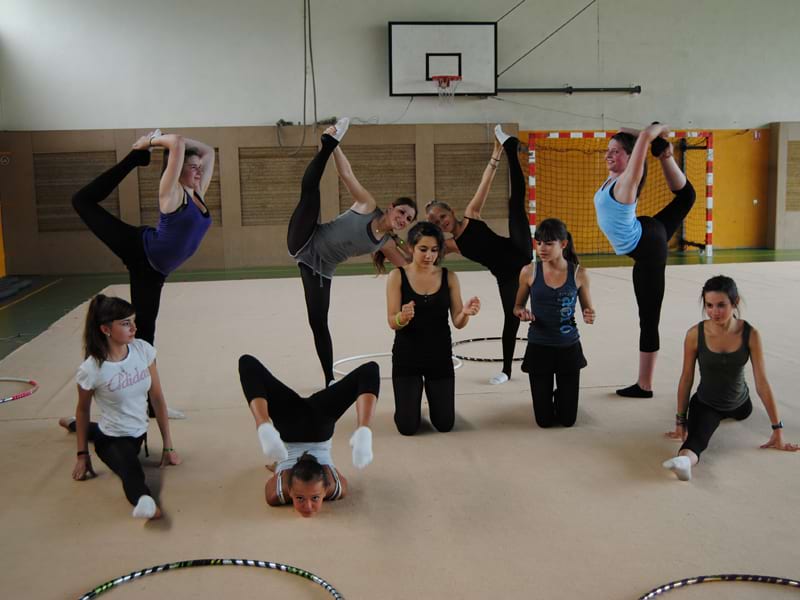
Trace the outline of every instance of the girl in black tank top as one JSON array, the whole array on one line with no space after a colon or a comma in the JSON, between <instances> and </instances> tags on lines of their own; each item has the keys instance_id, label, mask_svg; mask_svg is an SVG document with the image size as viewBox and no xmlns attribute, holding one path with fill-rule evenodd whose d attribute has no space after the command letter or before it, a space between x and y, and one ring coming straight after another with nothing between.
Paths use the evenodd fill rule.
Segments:
<instances>
[{"instance_id":1,"label":"girl in black tank top","mask_svg":"<svg viewBox=\"0 0 800 600\"><path fill-rule=\"evenodd\" d=\"M390 328L396 331L392 360L393 367L392 378L395 400L395 424L402 435L415 435L420 425L423 386L429 403L431 424L439 431L449 431L454 425L454 373L452 363L452 348L448 316L448 311L456 328L464 328L472 315L477 315L480 309L480 300L475 296L466 303L462 303L458 279L455 274L439 267L444 240L441 230L431 223L420 222L409 231L408 243L412 252L412 264L396 269L390 273L387 284L387 317Z\"/></svg>"},{"instance_id":2,"label":"girl in black tank top","mask_svg":"<svg viewBox=\"0 0 800 600\"><path fill-rule=\"evenodd\" d=\"M796 452L800 446L783 441L782 434L783 427L771 389L766 377L762 344L758 331L738 316L739 295L734 279L721 275L709 279L704 285L701 298L709 319L691 327L687 333L684 345L684 362L679 385L675 430L666 434L669 438L684 441L677 456L664 462L663 467L672 470L682 481L691 480L692 470L722 419L729 418L742 420L748 417L753 409L743 374L748 357L752 365L756 388L772 424L772 436L761 447ZM699 363L701 380L696 393L690 398L695 372L695 363Z\"/></svg>"},{"instance_id":3,"label":"girl in black tank top","mask_svg":"<svg viewBox=\"0 0 800 600\"><path fill-rule=\"evenodd\" d=\"M435 200L426 205L427 220L437 225L446 233L452 234L454 238L446 240L446 251L455 252L488 268L497 281L504 314L502 336L503 370L491 378L489 383L500 384L509 381L519 322L513 313L519 271L532 260L532 241L526 201L526 183L518 158L518 139L503 132L499 124L495 128L495 142L493 152L476 192L464 211L464 218L460 221L447 203ZM508 237L497 235L481 218L481 210L486 200L504 150L508 162L511 188L508 203Z\"/></svg>"}]
</instances>

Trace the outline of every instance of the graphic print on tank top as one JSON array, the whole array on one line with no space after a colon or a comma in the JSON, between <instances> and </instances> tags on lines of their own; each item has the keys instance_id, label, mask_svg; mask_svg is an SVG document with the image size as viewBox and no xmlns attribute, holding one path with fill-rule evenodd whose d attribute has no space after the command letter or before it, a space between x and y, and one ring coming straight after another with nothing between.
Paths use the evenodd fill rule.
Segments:
<instances>
[{"instance_id":1,"label":"graphic print on tank top","mask_svg":"<svg viewBox=\"0 0 800 600\"><path fill-rule=\"evenodd\" d=\"M552 288L546 285L542 262L537 262L535 279L530 291L531 306L534 318L530 325L528 338L529 342L542 345L557 346L565 346L573 344L578 341L579 335L575 318L575 312L578 295L578 290L575 280L575 265L569 262L566 282L558 288Z\"/></svg>"}]
</instances>

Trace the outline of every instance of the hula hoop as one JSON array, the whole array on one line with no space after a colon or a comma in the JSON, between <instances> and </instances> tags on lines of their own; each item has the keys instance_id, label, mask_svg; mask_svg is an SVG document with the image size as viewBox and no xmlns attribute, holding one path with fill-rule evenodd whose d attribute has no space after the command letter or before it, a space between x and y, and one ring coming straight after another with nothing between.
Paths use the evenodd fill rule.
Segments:
<instances>
[{"instance_id":1,"label":"hula hoop","mask_svg":"<svg viewBox=\"0 0 800 600\"><path fill-rule=\"evenodd\" d=\"M462 360L478 362L503 362L504 358L492 358L472 357L460 355L454 353L454 357ZM503 339L500 337L483 337L481 338L472 338L453 342L452 347L459 345L475 342L488 341L498 341ZM522 361L524 357L513 357L513 362ZM516 337L516 341L523 341L528 342L527 338Z\"/></svg>"},{"instance_id":2,"label":"hula hoop","mask_svg":"<svg viewBox=\"0 0 800 600\"><path fill-rule=\"evenodd\" d=\"M166 571L184 568L208 566L239 566L256 567L282 571L305 578L321 586L334 598L338 600L344 600L344 598L333 586L323 579L309 572L299 568L279 563L244 559L197 559L159 565L136 571L124 576L111 580L96 587L78 598L81 600L88 600L96 597L120 585L145 576Z\"/></svg>"},{"instance_id":3,"label":"hula hoop","mask_svg":"<svg viewBox=\"0 0 800 600\"><path fill-rule=\"evenodd\" d=\"M758 575L738 574L722 574L718 575L701 576L674 581L655 588L639 598L638 600L649 600L657 597L670 591L691 585L714 582L749 582L780 585L794 587L800 590L800 582L795 580L784 578Z\"/></svg>"},{"instance_id":4,"label":"hula hoop","mask_svg":"<svg viewBox=\"0 0 800 600\"><path fill-rule=\"evenodd\" d=\"M0 377L0 382L8 381L13 382L19 382L26 383L32 386L31 388L8 397L0 398L0 404L1 404L17 400L31 395L37 391L39 386L37 382L31 379L24 378L4 377Z\"/></svg>"},{"instance_id":5,"label":"hula hoop","mask_svg":"<svg viewBox=\"0 0 800 600\"><path fill-rule=\"evenodd\" d=\"M346 376L348 373L335 368L339 365L343 363L352 361L372 358L387 357L391 357L393 353L373 353L371 354L357 355L340 359L333 363L333 373L340 376ZM461 358L454 355L453 357L454 370L461 368L463 365ZM390 376L381 376L382 379L390 378Z\"/></svg>"}]
</instances>

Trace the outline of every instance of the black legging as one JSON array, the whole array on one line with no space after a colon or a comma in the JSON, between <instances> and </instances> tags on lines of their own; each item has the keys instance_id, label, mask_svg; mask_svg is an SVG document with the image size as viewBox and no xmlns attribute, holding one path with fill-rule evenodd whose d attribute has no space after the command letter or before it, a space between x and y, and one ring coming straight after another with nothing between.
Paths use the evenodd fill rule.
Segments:
<instances>
[{"instance_id":1,"label":"black legging","mask_svg":"<svg viewBox=\"0 0 800 600\"><path fill-rule=\"evenodd\" d=\"M418 431L421 421L421 406L422 392L424 387L429 407L429 414L432 425L440 432L447 432L453 428L455 419L455 392L454 377L439 378L431 379L421 376L393 376L392 380L395 402L395 409L394 420L400 434L409 436L413 435Z\"/></svg>"},{"instance_id":2,"label":"black legging","mask_svg":"<svg viewBox=\"0 0 800 600\"><path fill-rule=\"evenodd\" d=\"M633 269L633 284L638 307L640 330L639 349L643 352L654 352L660 349L659 328L660 317L665 287L665 272L669 240L689 213L695 201L695 191L688 179L686 185L675 193L673 200L663 209L652 217L642 216L637 218L642 226L642 234L639 242L634 250L627 255L636 260Z\"/></svg>"},{"instance_id":3,"label":"black legging","mask_svg":"<svg viewBox=\"0 0 800 600\"><path fill-rule=\"evenodd\" d=\"M135 507L142 495L153 496L145 482L145 477L143 469L138 457L145 435L134 438L129 436L119 437L104 435L96 422L90 422L88 432L88 440L93 442L98 457L121 479L126 499ZM74 420L69 426L69 431L76 432L76 424Z\"/></svg>"},{"instance_id":4,"label":"black legging","mask_svg":"<svg viewBox=\"0 0 800 600\"><path fill-rule=\"evenodd\" d=\"M516 137L510 137L503 145L509 166L510 188L510 194L508 202L508 219L509 237L518 252L530 262L533 255L532 242L529 219L526 203L527 185L519 161L518 153L519 141Z\"/></svg>"},{"instance_id":5,"label":"black legging","mask_svg":"<svg viewBox=\"0 0 800 600\"><path fill-rule=\"evenodd\" d=\"M526 205L526 182L518 159L518 138L511 137L503 144L509 167L510 185L511 189L508 201L508 220L509 238L521 257L525 257L528 263L532 260L532 241L528 213ZM513 312L518 286L518 272L515 276L503 281L498 280L498 285L504 316L504 322L502 336L503 371L507 376L511 377L513 355L516 344L516 337L520 322Z\"/></svg>"},{"instance_id":6,"label":"black legging","mask_svg":"<svg viewBox=\"0 0 800 600\"><path fill-rule=\"evenodd\" d=\"M121 259L129 273L131 301L136 313L137 337L154 345L156 321L159 310L161 292L166 276L155 270L150 264L144 251L143 236L143 227L132 226L122 221L101 207L99 203L109 196L112 192L135 167L149 165L150 153L146 150L133 150L119 163L102 174L75 194L72 200L73 207L87 227L116 255Z\"/></svg>"},{"instance_id":7,"label":"black legging","mask_svg":"<svg viewBox=\"0 0 800 600\"><path fill-rule=\"evenodd\" d=\"M566 374L558 373L529 373L529 378L531 389L534 414L536 422L539 427L546 428L559 424L565 427L572 427L575 423L577 415L579 389L580 371ZM556 385L555 392L553 387L554 377Z\"/></svg>"},{"instance_id":8,"label":"black legging","mask_svg":"<svg viewBox=\"0 0 800 600\"><path fill-rule=\"evenodd\" d=\"M291 217L287 237L287 244L290 255L296 255L311 238L318 224L321 209L320 184L328 159L337 146L339 141L325 133L321 138L322 147L309 164L302 179L300 200ZM331 280L316 273L306 265L298 264L304 291L308 320L314 339L315 348L323 370L326 383L334 380L332 340L328 325L328 316L330 301Z\"/></svg>"},{"instance_id":9,"label":"black legging","mask_svg":"<svg viewBox=\"0 0 800 600\"><path fill-rule=\"evenodd\" d=\"M259 360L250 355L242 355L239 360L239 371L242 388L248 404L255 398L262 398L266 399L271 420L284 442L320 442L328 440L333 436L336 421L342 416L361 394L369 393L378 396L380 387L380 376L378 364L371 361L361 365L330 386L313 394L307 398L302 397L275 377Z\"/></svg>"},{"instance_id":10,"label":"black legging","mask_svg":"<svg viewBox=\"0 0 800 600\"><path fill-rule=\"evenodd\" d=\"M741 421L747 418L752 413L752 403L749 398L739 407L730 411L720 411L709 406L698 400L696 393L691 399L688 409L687 438L681 447L681 450L687 449L692 451L699 457L707 447L711 437L723 419L730 418Z\"/></svg>"},{"instance_id":11,"label":"black legging","mask_svg":"<svg viewBox=\"0 0 800 600\"><path fill-rule=\"evenodd\" d=\"M504 321L502 333L502 339L503 373L510 377L511 373L517 334L520 324L520 319L513 314L513 310L519 285L519 278L510 279L503 281L497 280L504 317Z\"/></svg>"}]
</instances>

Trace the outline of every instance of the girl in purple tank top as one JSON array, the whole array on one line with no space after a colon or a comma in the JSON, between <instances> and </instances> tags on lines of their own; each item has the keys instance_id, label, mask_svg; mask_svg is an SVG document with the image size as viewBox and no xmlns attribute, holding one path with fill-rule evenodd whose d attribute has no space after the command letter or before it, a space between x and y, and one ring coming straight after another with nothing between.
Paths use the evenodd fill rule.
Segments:
<instances>
[{"instance_id":1,"label":"girl in purple tank top","mask_svg":"<svg viewBox=\"0 0 800 600\"><path fill-rule=\"evenodd\" d=\"M72 199L73 207L86 225L125 265L129 273L131 301L137 316L137 337L154 345L155 329L162 287L168 274L194 253L210 224L210 217L203 200L213 174L215 158L214 149L205 144L173 134L162 134L159 129L139 138L133 146L133 150L120 162L77 192ZM100 205L133 169L150 164L152 146L165 148L164 165L159 187L160 222L158 228L134 226L123 222ZM171 416L179 417L180 413L171 410Z\"/></svg>"},{"instance_id":2,"label":"girl in purple tank top","mask_svg":"<svg viewBox=\"0 0 800 600\"><path fill-rule=\"evenodd\" d=\"M528 345L521 369L529 374L535 420L540 427L546 428L558 424L569 428L576 422L578 402L580 371L587 364L583 354L575 320L575 308L579 300L584 322L591 325L596 318L590 295L588 272L580 267L571 236L564 223L557 219L546 219L537 228L534 240L540 261L529 265L521 271L514 313L521 321L531 322ZM531 309L525 308L530 297Z\"/></svg>"}]
</instances>

